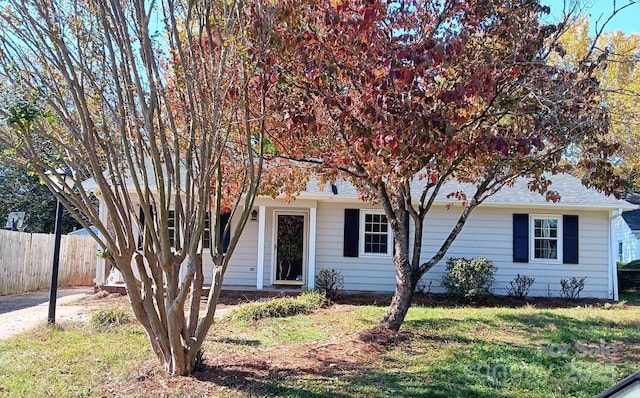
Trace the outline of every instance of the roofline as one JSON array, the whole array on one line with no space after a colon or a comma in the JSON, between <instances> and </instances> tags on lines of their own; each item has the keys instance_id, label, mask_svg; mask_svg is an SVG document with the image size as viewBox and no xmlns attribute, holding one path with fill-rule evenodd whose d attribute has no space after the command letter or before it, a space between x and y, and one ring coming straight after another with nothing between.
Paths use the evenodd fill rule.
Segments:
<instances>
[{"instance_id":1,"label":"roofline","mask_svg":"<svg viewBox=\"0 0 640 398\"><path fill-rule=\"evenodd\" d=\"M480 205L484 208L508 208L523 209L538 208L561 209L576 209L590 211L626 211L639 209L640 206L631 204L628 202L621 200L619 206L597 205L563 204L562 201L554 203L553 202L530 204L532 203L492 202L485 202ZM301 192L296 198L307 200L314 200L322 202L347 203L365 203L356 196L335 194L329 192L319 193L313 193ZM452 204L455 205L460 203L457 201L448 201L436 200L433 204L444 206ZM265 195L259 195L258 198L272 198L271 196ZM284 195L279 195L274 199L284 199ZM135 194L136 190L128 190L130 193Z\"/></svg>"},{"instance_id":2,"label":"roofline","mask_svg":"<svg viewBox=\"0 0 640 398\"><path fill-rule=\"evenodd\" d=\"M622 201L619 206L596 205L564 204L560 201L555 203L551 202L534 204L527 203L495 202L485 202L480 205L484 208L492 207L495 208L530 208L534 207L538 208L569 209L575 209L595 211L615 211L619 210L623 211L639 209L639 206L631 205ZM364 203L355 196L347 196L335 195L331 193L317 193L309 194L302 192L297 198L329 202L354 203ZM447 201L437 200L433 203L437 205L460 204L456 201ZM283 198L283 196L279 196L275 198Z\"/></svg>"}]
</instances>

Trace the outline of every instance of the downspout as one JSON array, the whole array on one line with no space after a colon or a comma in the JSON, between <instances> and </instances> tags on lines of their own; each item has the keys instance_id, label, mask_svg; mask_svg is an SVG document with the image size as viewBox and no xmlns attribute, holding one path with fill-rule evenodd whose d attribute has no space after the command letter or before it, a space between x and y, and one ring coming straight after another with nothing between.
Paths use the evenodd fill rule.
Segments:
<instances>
[{"instance_id":1,"label":"downspout","mask_svg":"<svg viewBox=\"0 0 640 398\"><path fill-rule=\"evenodd\" d=\"M96 276L93 281L94 281L94 289L98 288L105 284L106 280L105 276L107 271L106 269L106 260L100 256L96 256ZM102 199L98 197L99 207L99 218L103 225L107 226L109 224L107 223L108 217L106 207ZM98 231L99 237L102 234Z\"/></svg>"},{"instance_id":2,"label":"downspout","mask_svg":"<svg viewBox=\"0 0 640 398\"><path fill-rule=\"evenodd\" d=\"M612 211L609 220L609 272L608 284L609 290L609 299L613 299L615 301L619 301L618 288L617 267L615 254L614 252L614 248L616 244L615 239L615 222L618 217L622 214L622 209L617 209L619 210Z\"/></svg>"}]
</instances>

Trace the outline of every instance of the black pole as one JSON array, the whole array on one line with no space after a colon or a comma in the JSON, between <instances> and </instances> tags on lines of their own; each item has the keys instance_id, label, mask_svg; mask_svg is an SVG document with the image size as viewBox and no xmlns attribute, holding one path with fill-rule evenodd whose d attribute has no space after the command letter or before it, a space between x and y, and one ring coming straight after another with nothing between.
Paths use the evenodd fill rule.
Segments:
<instances>
[{"instance_id":1,"label":"black pole","mask_svg":"<svg viewBox=\"0 0 640 398\"><path fill-rule=\"evenodd\" d=\"M48 316L48 324L55 324L55 316L57 293L59 263L61 238L63 208L62 204L58 199L57 204L54 237L54 246L52 266L52 272L50 290Z\"/></svg>"}]
</instances>

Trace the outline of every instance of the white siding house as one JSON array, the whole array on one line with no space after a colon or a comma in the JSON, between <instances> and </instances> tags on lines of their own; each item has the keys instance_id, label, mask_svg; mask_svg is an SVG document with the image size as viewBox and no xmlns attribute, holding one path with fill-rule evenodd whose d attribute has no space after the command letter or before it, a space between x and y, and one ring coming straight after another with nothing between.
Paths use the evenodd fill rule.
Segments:
<instances>
[{"instance_id":1,"label":"white siding house","mask_svg":"<svg viewBox=\"0 0 640 398\"><path fill-rule=\"evenodd\" d=\"M640 258L640 209L623 211L621 215L615 222L615 241L616 259L617 261L626 263ZM628 192L623 195L623 199L634 205L640 205L640 192Z\"/></svg>"},{"instance_id":2,"label":"white siding house","mask_svg":"<svg viewBox=\"0 0 640 398\"><path fill-rule=\"evenodd\" d=\"M617 299L617 283L615 273L618 243L614 230L618 230L621 211L635 208L627 202L608 197L586 188L574 177L567 175L552 176L552 189L560 193L563 199L557 203L548 202L541 196L528 190L526 181L519 181L512 187L503 189L475 209L445 258L424 276L423 283L433 292L443 292L441 281L446 257L485 257L494 262L497 267L495 294L506 294L505 287L519 274L536 278L529 295L536 296L559 296L561 279L587 277L582 297ZM256 199L253 214L232 257L224 282L226 288L246 287L259 290L280 285L313 287L315 274L322 269L333 269L341 272L344 279L344 289L351 291L392 292L395 287L395 270L392 261L392 240L383 211L360 201L353 187L344 181L338 181L335 186L320 190L313 183L293 202L261 197ZM462 208L455 200L446 198L447 193L466 189L464 185L453 183L446 186L426 219L422 246L424 262L436 252L454 224ZM212 266L209 256L204 254L205 284L211 282ZM103 270L99 267L96 284L104 283ZM412 236L413 225L408 225Z\"/></svg>"}]
</instances>

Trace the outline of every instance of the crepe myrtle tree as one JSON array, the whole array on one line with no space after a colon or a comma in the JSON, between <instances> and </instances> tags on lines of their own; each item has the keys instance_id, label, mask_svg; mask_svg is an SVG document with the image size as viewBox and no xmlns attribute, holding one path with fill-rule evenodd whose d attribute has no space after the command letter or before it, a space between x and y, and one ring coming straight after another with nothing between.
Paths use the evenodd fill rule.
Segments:
<instances>
[{"instance_id":1,"label":"crepe myrtle tree","mask_svg":"<svg viewBox=\"0 0 640 398\"><path fill-rule=\"evenodd\" d=\"M549 201L561 199L551 186L554 173L582 170L583 183L611 194L622 183L612 170L611 159L617 145L606 140L609 121L594 74L600 60L587 57L572 70L549 64L550 53L563 52L557 40L565 24L542 25L538 19L550 9L530 0L469 2L465 0L425 1L362 0L288 2L291 8L277 16L288 29L280 32L279 66L271 78L280 84L272 93L280 99L278 108L288 128L278 142L282 156L312 162L326 181L345 176L357 187L362 198L382 206L394 237L395 292L390 306L378 326L398 331L412 302L414 291L421 277L443 259L473 210L490 196L519 178L528 178L530 190L544 194ZM425 257L421 250L425 222L438 194L447 194L458 207L457 220L436 252ZM441 192L450 179L469 185L465 192ZM415 227L411 245L407 225L409 218ZM411 188L415 180L423 181L420 189Z\"/></svg>"},{"instance_id":2,"label":"crepe myrtle tree","mask_svg":"<svg viewBox=\"0 0 640 398\"><path fill-rule=\"evenodd\" d=\"M193 371L203 342L211 326L226 269L248 217L261 180L269 114L265 113L264 100L272 85L264 76L272 68L265 54L271 35L271 1L147 1L73 0L69 2L7 0L0 11L0 78L2 85L3 144L14 151L16 159L24 159L65 206L84 214L83 226L94 225L98 233L92 234L107 259L122 273L135 316L145 329L156 355L170 375L186 375ZM208 216L211 220L211 254L214 265L212 285L203 312L199 310L203 284L202 247ZM73 177L58 188L50 173L63 166L73 170ZM99 197L109 215L105 220L91 204L92 193ZM90 193L82 187L89 181L95 189ZM229 213L234 224L222 222Z\"/></svg>"}]
</instances>

